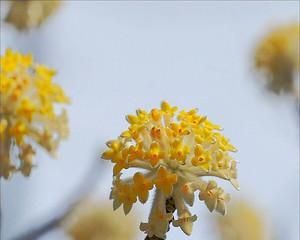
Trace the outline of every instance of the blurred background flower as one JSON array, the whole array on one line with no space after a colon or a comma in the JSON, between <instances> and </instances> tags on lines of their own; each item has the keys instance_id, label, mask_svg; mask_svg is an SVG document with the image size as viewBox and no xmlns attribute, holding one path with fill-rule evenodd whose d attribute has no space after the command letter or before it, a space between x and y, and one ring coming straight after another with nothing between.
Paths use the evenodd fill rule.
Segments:
<instances>
[{"instance_id":1,"label":"blurred background flower","mask_svg":"<svg viewBox=\"0 0 300 240\"><path fill-rule=\"evenodd\" d=\"M66 217L63 221L61 226L63 227L67 235L71 237L71 239L76 240L131 240L136 238L138 227L138 223L135 216L131 215L125 217L121 211L113 211L111 204L98 200L85 199L68 215Z\"/></svg>"},{"instance_id":2,"label":"blurred background flower","mask_svg":"<svg viewBox=\"0 0 300 240\"><path fill-rule=\"evenodd\" d=\"M268 232L268 227L265 219L264 218L264 214L262 209L256 209L252 203L248 201L238 200L240 201L235 201L231 204L227 216L217 217L217 227L219 234L219 238L222 240L271 240L270 235Z\"/></svg>"},{"instance_id":3,"label":"blurred background flower","mask_svg":"<svg viewBox=\"0 0 300 240\"><path fill-rule=\"evenodd\" d=\"M68 136L68 121L65 109L58 115L56 105L69 103L69 100L60 86L51 81L55 75L55 71L45 66L35 63L31 55L23 55L8 48L5 53L0 59L0 73L1 77L0 88L0 99L1 101L0 114L0 177L8 178L13 173L18 171L22 172L24 176L29 176L32 168L34 166L33 157L36 152L36 146L38 145L52 155L54 155L59 145L60 141Z\"/></svg>"},{"instance_id":4,"label":"blurred background flower","mask_svg":"<svg viewBox=\"0 0 300 240\"><path fill-rule=\"evenodd\" d=\"M26 30L40 26L43 22L59 8L61 1L59 0L10 0L10 6L9 11L5 19L9 23L14 25L17 29L22 30Z\"/></svg>"},{"instance_id":5,"label":"blurred background flower","mask_svg":"<svg viewBox=\"0 0 300 240\"><path fill-rule=\"evenodd\" d=\"M270 31L258 44L255 54L255 64L258 70L262 71L267 81L267 87L272 91L278 94L283 93L293 94L299 98L299 86L296 81L299 81L299 71L300 65L299 61L300 41L300 27L299 23L292 23L276 27Z\"/></svg>"}]
</instances>

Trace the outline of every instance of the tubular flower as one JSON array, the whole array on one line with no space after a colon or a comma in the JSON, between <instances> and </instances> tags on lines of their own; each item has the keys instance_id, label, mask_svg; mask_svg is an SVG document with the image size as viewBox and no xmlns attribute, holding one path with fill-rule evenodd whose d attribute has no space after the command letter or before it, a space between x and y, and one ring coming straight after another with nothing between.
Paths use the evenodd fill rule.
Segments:
<instances>
[{"instance_id":1,"label":"tubular flower","mask_svg":"<svg viewBox=\"0 0 300 240\"><path fill-rule=\"evenodd\" d=\"M199 191L199 199L205 202L210 211L216 210L222 214L226 214L226 203L230 197L213 181L206 182L202 177L211 176L230 181L238 189L236 163L228 153L236 151L233 145L220 133L221 127L212 123L204 116L197 114L196 108L189 111L178 111L178 107L172 107L166 102L162 102L160 109L153 109L149 112L142 110L137 110L137 115L128 115L126 118L129 124L128 129L121 134L118 138L107 143L108 148L101 157L114 163L113 179L113 185L110 197L113 201L114 209L118 208L122 205L126 215L138 198L141 203L147 202L150 189L155 188L155 197L148 223L142 223L139 228L150 237L155 236L161 238L165 238L169 223L173 221L173 226L181 228L187 235L191 235L193 223L198 218L189 212L187 205L193 206L195 192ZM172 219L172 213L166 209L166 202L172 199L178 212L178 220ZM142 169L129 178L121 178L122 171L129 168Z\"/></svg>"},{"instance_id":2,"label":"tubular flower","mask_svg":"<svg viewBox=\"0 0 300 240\"><path fill-rule=\"evenodd\" d=\"M6 17L7 22L12 24L20 30L24 30L37 27L41 25L44 21L58 9L61 3L61 0L12 0L8 14Z\"/></svg>"},{"instance_id":3,"label":"tubular flower","mask_svg":"<svg viewBox=\"0 0 300 240\"><path fill-rule=\"evenodd\" d=\"M70 236L70 239L77 240L130 240L134 239L137 233L134 226L136 222L134 217L124 219L125 217L119 212L114 212L111 208L106 206L106 204L100 204L89 200L81 203L62 221L62 226L68 236Z\"/></svg>"},{"instance_id":4,"label":"tubular flower","mask_svg":"<svg viewBox=\"0 0 300 240\"><path fill-rule=\"evenodd\" d=\"M294 80L295 73L299 72L300 64L299 58L300 34L300 25L296 23L289 25L281 26L276 29L268 34L258 45L255 52L255 64L257 69L262 71L265 75L268 81L267 85L269 89L276 93L284 92L291 93L300 94L296 92L297 85L295 87Z\"/></svg>"},{"instance_id":5,"label":"tubular flower","mask_svg":"<svg viewBox=\"0 0 300 240\"><path fill-rule=\"evenodd\" d=\"M34 164L33 157L36 152L34 145L38 145L54 156L60 141L68 136L68 121L66 112L64 109L59 116L55 110L55 105L68 103L69 101L60 87L51 81L56 72L50 69L45 66L34 63L32 59L31 55L23 55L8 49L4 55L0 59L0 74L1 78L0 85L0 150L0 177L8 178L13 172L20 171L26 176L30 175L31 170ZM16 159L15 154L19 155Z\"/></svg>"},{"instance_id":6,"label":"tubular flower","mask_svg":"<svg viewBox=\"0 0 300 240\"><path fill-rule=\"evenodd\" d=\"M239 201L241 202L235 202L230 208L230 210L227 216L217 219L217 223L219 235L220 235L220 239L225 240L230 240L234 239L243 240L267 240L271 239L266 225L263 218L253 206L247 202Z\"/></svg>"}]
</instances>

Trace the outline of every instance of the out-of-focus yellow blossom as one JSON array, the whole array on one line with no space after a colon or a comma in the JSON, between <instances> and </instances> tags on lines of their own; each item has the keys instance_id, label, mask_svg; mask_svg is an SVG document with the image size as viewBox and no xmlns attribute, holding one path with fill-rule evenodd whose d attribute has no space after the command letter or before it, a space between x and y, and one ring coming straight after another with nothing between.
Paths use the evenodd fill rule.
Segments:
<instances>
[{"instance_id":1,"label":"out-of-focus yellow blossom","mask_svg":"<svg viewBox=\"0 0 300 240\"><path fill-rule=\"evenodd\" d=\"M242 201L231 204L228 215L224 217L219 217L217 222L220 239L225 240L270 240L270 236L268 236L267 232L267 227L262 216L258 212L250 203Z\"/></svg>"},{"instance_id":2,"label":"out-of-focus yellow blossom","mask_svg":"<svg viewBox=\"0 0 300 240\"><path fill-rule=\"evenodd\" d=\"M137 234L135 217L131 216L131 217L125 219L125 216L120 212L114 211L106 204L97 203L89 200L82 203L69 215L63 221L62 225L68 235L74 240L130 240L134 239Z\"/></svg>"},{"instance_id":3,"label":"out-of-focus yellow blossom","mask_svg":"<svg viewBox=\"0 0 300 240\"><path fill-rule=\"evenodd\" d=\"M52 155L54 155L60 141L68 136L68 122L66 110L63 110L59 116L55 110L55 104L65 104L69 102L68 98L60 87L52 81L56 71L34 62L31 55L23 55L8 49L0 59L0 143L0 177L8 178L13 172L20 171L26 176L30 175L31 170L34 165L33 160L35 153L35 145L39 145Z\"/></svg>"},{"instance_id":4,"label":"out-of-focus yellow blossom","mask_svg":"<svg viewBox=\"0 0 300 240\"><path fill-rule=\"evenodd\" d=\"M299 47L300 45L300 25L297 23L294 24L281 26L275 29L266 36L261 41L258 45L255 52L255 64L258 70L262 70L266 77L268 81L268 85L269 89L276 93L285 92L298 94L296 88L294 78L295 74L299 73L300 63L299 59L300 51Z\"/></svg>"},{"instance_id":5,"label":"out-of-focus yellow blossom","mask_svg":"<svg viewBox=\"0 0 300 240\"><path fill-rule=\"evenodd\" d=\"M108 148L101 157L114 163L113 175L114 180L110 197L113 201L114 210L122 205L126 215L138 198L142 204L148 200L148 192L155 187L155 197L148 222L140 224L140 229L150 237L154 235L160 238L165 238L170 219L175 227L180 227L187 235L191 235L193 223L197 219L196 215L192 215L189 211L187 204L192 206L194 202L194 193L199 190L199 199L204 201L210 211L216 210L222 214L226 213L226 203L230 197L213 181L206 182L202 177L209 176L218 177L229 181L238 189L236 163L228 153L236 151L235 147L220 133L221 127L212 123L204 116L197 114L196 108L189 111L178 111L178 107L172 107L166 102L162 102L160 109L153 109L148 112L144 110L137 110L136 115L128 115L126 119L130 124L127 130L122 133L120 137L107 143ZM172 219L172 214L166 210L166 204L171 198L174 202L178 215L178 219ZM143 169L142 173L137 171L132 178L121 179L122 171L129 168Z\"/></svg>"},{"instance_id":6,"label":"out-of-focus yellow blossom","mask_svg":"<svg viewBox=\"0 0 300 240\"><path fill-rule=\"evenodd\" d=\"M10 8L7 16L6 17L7 22L12 24L20 30L23 30L37 27L41 25L44 21L58 9L61 4L61 0L10 0Z\"/></svg>"}]
</instances>

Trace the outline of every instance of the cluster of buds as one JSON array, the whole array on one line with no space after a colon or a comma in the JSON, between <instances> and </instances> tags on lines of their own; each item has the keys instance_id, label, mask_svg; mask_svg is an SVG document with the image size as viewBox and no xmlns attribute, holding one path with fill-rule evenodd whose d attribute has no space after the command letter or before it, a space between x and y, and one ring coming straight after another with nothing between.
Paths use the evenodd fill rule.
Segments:
<instances>
[{"instance_id":1,"label":"cluster of buds","mask_svg":"<svg viewBox=\"0 0 300 240\"><path fill-rule=\"evenodd\" d=\"M67 138L68 132L68 121L65 109L59 114L56 113L55 104L65 104L70 101L65 95L63 90L58 85L53 83L52 79L55 74L54 70L50 69L45 66L34 63L31 55L23 55L8 49L0 59L0 75L1 79L0 86L0 99L1 103L0 108L0 177L8 178L13 172L20 171L26 176L30 175L31 170L33 166L33 157L36 153L34 145L38 145L54 156L61 139Z\"/></svg>"},{"instance_id":2,"label":"cluster of buds","mask_svg":"<svg viewBox=\"0 0 300 240\"><path fill-rule=\"evenodd\" d=\"M128 115L126 119L130 125L127 130L122 133L118 139L107 142L108 149L102 154L102 158L114 162L113 175L113 185L110 197L113 201L114 210L123 205L124 211L127 215L138 199L143 204L147 202L150 190L155 188L155 195L148 222L140 224L140 229L150 237L155 236L161 239L165 238L171 221L174 227L180 227L185 234L191 235L193 223L198 217L191 214L187 205L193 206L195 192L199 191L199 200L203 201L210 211L216 211L224 215L226 211L226 203L230 197L213 180L205 181L202 177L210 176L230 181L238 190L236 163L228 153L236 151L235 147L230 144L229 140L220 133L221 127L212 123L204 116L198 114L197 109L178 111L177 107L170 106L167 102L162 102L161 107L148 112L144 110L137 110L136 115ZM142 169L131 177L122 179L122 170L131 168ZM174 219L172 213L166 209L166 203L172 200L177 211L178 218Z\"/></svg>"},{"instance_id":3,"label":"cluster of buds","mask_svg":"<svg viewBox=\"0 0 300 240\"><path fill-rule=\"evenodd\" d=\"M10 8L5 20L9 23L13 24L17 28L20 30L24 30L37 27L41 24L60 7L61 1L59 0L11 0L10 3Z\"/></svg>"},{"instance_id":4,"label":"cluster of buds","mask_svg":"<svg viewBox=\"0 0 300 240\"><path fill-rule=\"evenodd\" d=\"M300 24L292 24L279 27L275 29L270 33L259 43L255 52L255 62L256 68L262 71L265 75L267 79L267 85L269 89L276 93L280 93L282 92L296 94L299 98L299 92L297 92L297 87L294 80L294 77L297 72L299 73L300 63L299 59L300 33Z\"/></svg>"}]
</instances>

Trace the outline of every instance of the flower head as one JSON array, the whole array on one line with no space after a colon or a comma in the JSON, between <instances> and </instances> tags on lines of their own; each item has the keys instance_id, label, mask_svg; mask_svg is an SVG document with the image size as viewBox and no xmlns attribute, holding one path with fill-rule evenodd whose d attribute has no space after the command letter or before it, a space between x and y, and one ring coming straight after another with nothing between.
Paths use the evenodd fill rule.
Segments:
<instances>
[{"instance_id":1,"label":"flower head","mask_svg":"<svg viewBox=\"0 0 300 240\"><path fill-rule=\"evenodd\" d=\"M74 240L132 240L136 234L134 225L136 224L135 218L133 217L127 219L119 212L115 212L106 204L100 204L90 200L86 200L79 204L63 221L62 226L69 237Z\"/></svg>"},{"instance_id":2,"label":"flower head","mask_svg":"<svg viewBox=\"0 0 300 240\"><path fill-rule=\"evenodd\" d=\"M111 196L115 209L123 205L124 213L128 213L138 198L141 203L147 202L150 189L155 188L156 196L154 200L148 223L142 223L140 228L150 236L165 237L169 222L173 221L173 226L180 227L188 236L192 231L192 226L197 217L189 212L187 205L193 206L194 200L194 193L199 190L199 199L205 202L210 211L216 210L222 214L226 214L226 203L230 197L213 181L206 182L202 177L207 176L218 177L229 181L238 189L236 163L232 158L229 153L236 150L234 146L230 144L229 140L220 133L221 127L212 123L204 116L198 114L196 109L178 111L178 107L174 107L163 101L161 107L153 109L148 112L144 110L137 110L137 115L128 115L126 118L129 124L128 129L123 132L120 137L107 143L108 148L101 157L114 163L114 178ZM172 219L172 214L166 208L166 201L173 199L178 215L178 219ZM142 169L129 178L121 178L122 172L128 168Z\"/></svg>"},{"instance_id":3,"label":"flower head","mask_svg":"<svg viewBox=\"0 0 300 240\"><path fill-rule=\"evenodd\" d=\"M0 74L1 78L0 85L0 99L1 103L0 110L0 177L8 178L13 172L20 171L28 177L34 164L33 157L36 153L35 146L39 145L52 155L54 155L61 139L67 138L68 133L67 120L67 115L65 109L58 115L55 106L57 104L64 104L69 102L62 89L56 84L52 82L55 71L44 66L33 62L32 55L23 55L8 49L4 55L0 59ZM19 157L14 157L16 152Z\"/></svg>"},{"instance_id":4,"label":"flower head","mask_svg":"<svg viewBox=\"0 0 300 240\"><path fill-rule=\"evenodd\" d=\"M296 87L294 84L294 73L299 72L300 64L299 58L300 34L300 25L295 23L295 24L281 26L275 29L266 36L258 45L255 52L255 62L256 68L262 71L265 75L268 81L268 85L269 89L276 93L284 92L288 92L292 93L296 91Z\"/></svg>"},{"instance_id":5,"label":"flower head","mask_svg":"<svg viewBox=\"0 0 300 240\"><path fill-rule=\"evenodd\" d=\"M17 29L22 30L38 27L41 24L60 7L61 1L59 0L14 0L9 4L11 4L8 15L6 17L6 22L13 24Z\"/></svg>"}]
</instances>

